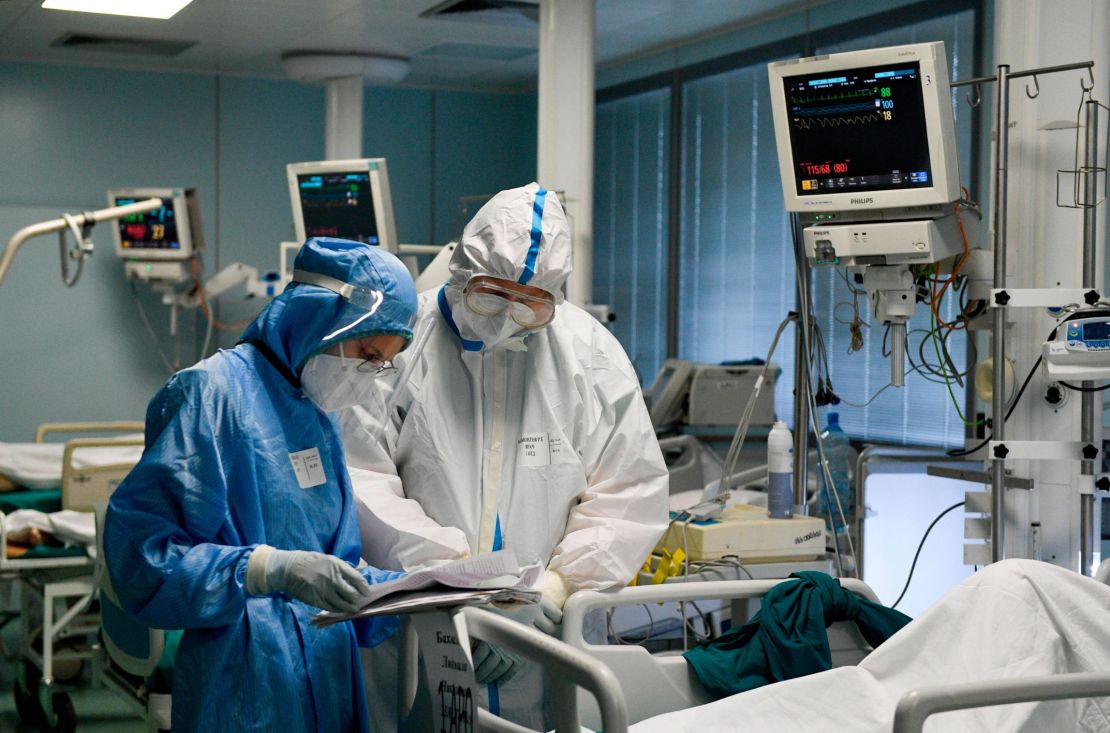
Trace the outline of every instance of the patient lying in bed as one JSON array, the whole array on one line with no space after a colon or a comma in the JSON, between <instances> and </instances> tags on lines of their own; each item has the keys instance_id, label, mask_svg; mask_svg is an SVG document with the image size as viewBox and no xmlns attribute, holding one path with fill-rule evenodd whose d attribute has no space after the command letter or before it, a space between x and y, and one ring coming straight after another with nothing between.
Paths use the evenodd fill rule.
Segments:
<instances>
[{"instance_id":1,"label":"patient lying in bed","mask_svg":"<svg viewBox=\"0 0 1110 733\"><path fill-rule=\"evenodd\" d=\"M734 730L787 732L889 731L900 696L913 689L933 685L1078 672L1110 672L1110 587L1050 564L1024 560L1011 560L991 565L957 585L918 618L879 647L856 667L843 667L754 690L692 709L661 715L631 727L637 733L709 733ZM994 733L1013 731L1110 731L1110 699L1081 699L990 707L938 714L928 721L926 731L972 731Z\"/></svg>"}]
</instances>

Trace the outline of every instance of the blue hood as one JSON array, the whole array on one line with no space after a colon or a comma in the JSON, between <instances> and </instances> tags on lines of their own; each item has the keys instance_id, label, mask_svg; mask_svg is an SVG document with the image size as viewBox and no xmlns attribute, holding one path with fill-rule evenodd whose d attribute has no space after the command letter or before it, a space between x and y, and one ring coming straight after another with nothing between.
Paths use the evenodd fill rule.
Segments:
<instances>
[{"instance_id":1,"label":"blue hood","mask_svg":"<svg viewBox=\"0 0 1110 733\"><path fill-rule=\"evenodd\" d=\"M350 302L340 295L325 288L304 283L292 283L264 309L244 333L241 340L262 340L289 369L298 374L307 359L331 345L348 339L376 335L400 335L410 342L413 336L412 325L417 309L415 286L407 269L396 256L373 245L333 238L314 238L307 241L295 257L294 269L320 274L351 284L358 288L382 293L378 306L372 309Z\"/></svg>"}]
</instances>

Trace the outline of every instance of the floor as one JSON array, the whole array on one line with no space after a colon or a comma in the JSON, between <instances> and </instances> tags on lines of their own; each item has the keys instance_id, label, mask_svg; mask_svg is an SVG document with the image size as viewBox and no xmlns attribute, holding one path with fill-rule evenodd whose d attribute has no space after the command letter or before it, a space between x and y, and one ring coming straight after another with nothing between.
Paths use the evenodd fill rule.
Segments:
<instances>
[{"instance_id":1,"label":"floor","mask_svg":"<svg viewBox=\"0 0 1110 733\"><path fill-rule=\"evenodd\" d=\"M134 714L117 692L104 687L94 687L90 680L90 664L86 664L84 671L78 682L70 688L70 694L76 713L78 733L112 732L117 733L136 733L148 731L146 724ZM7 654L0 654L0 731L22 733L30 733L38 729L21 723L16 711L13 693L13 686L16 676L23 665L22 661L10 659ZM0 640L4 651L18 649L20 623L17 618L0 630Z\"/></svg>"}]
</instances>

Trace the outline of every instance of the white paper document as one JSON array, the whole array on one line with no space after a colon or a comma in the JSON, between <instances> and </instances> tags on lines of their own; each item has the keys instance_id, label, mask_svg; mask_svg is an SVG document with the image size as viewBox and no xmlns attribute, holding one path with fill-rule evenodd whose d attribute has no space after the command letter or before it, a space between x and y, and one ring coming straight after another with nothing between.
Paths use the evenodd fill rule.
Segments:
<instances>
[{"instance_id":1,"label":"white paper document","mask_svg":"<svg viewBox=\"0 0 1110 733\"><path fill-rule=\"evenodd\" d=\"M481 555L413 572L401 578L371 586L370 593L366 595L362 609L356 613L322 612L314 618L313 623L318 626L326 626L346 620L377 615L391 615L438 608L493 603L538 603L544 576L544 566L538 563L520 569L514 555L509 550Z\"/></svg>"}]
</instances>

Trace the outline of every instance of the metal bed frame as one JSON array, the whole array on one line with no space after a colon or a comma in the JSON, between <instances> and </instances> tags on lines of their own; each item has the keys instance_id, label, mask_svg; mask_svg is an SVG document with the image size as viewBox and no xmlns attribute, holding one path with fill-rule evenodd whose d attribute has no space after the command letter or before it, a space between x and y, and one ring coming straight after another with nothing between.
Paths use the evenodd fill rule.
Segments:
<instances>
[{"instance_id":1,"label":"metal bed frame","mask_svg":"<svg viewBox=\"0 0 1110 733\"><path fill-rule=\"evenodd\" d=\"M627 658L617 662L605 657L604 648L591 645L581 640L582 622L588 610L659 601L702 600L713 598L758 598L780 581L724 581L625 588L614 592L582 591L569 598L564 612L563 633L568 642L559 641L490 612L472 608L461 610L471 635L508 648L547 667L558 714L555 730L559 733L580 733L582 725L609 733L626 733L630 719L625 690L620 685L618 673L632 666L642 667L650 656L642 647L617 647ZM1110 697L1110 671L1005 679L919 688L905 693L898 703L892 727L893 733L921 733L928 717L943 712L989 706L1084 697ZM479 710L479 729L512 733L530 730ZM842 585L873 599L873 593L860 581L841 579ZM676 691L652 687L650 697L672 702L677 699ZM1110 559L1102 563L1096 578L1110 583ZM657 710L630 722L669 711ZM678 682L678 696L690 694ZM840 647L841 660L852 650ZM681 679L681 675L671 675L672 681ZM639 701L634 709L639 710L644 701Z\"/></svg>"},{"instance_id":2,"label":"metal bed frame","mask_svg":"<svg viewBox=\"0 0 1110 733\"><path fill-rule=\"evenodd\" d=\"M58 689L58 663L75 662L82 664L93 657L93 650L55 649L63 639L91 635L99 629L99 614L88 610L97 592L94 559L86 555L51 558L7 558L8 531L4 513L0 512L0 582L16 582L20 588L21 646L16 655L25 660L24 670L15 683L17 710L25 722L37 722L42 730L71 730L75 724L72 704L66 692ZM63 509L92 512L96 504L104 503L133 465L121 463L76 467L72 458L77 450L98 447L143 446L142 438L100 437L78 437L67 440L63 455L61 491ZM50 434L110 433L142 432L145 426L139 422L95 422L91 423L47 423L38 427L35 443L43 443ZM36 634L41 634L41 651L31 642Z\"/></svg>"}]
</instances>

